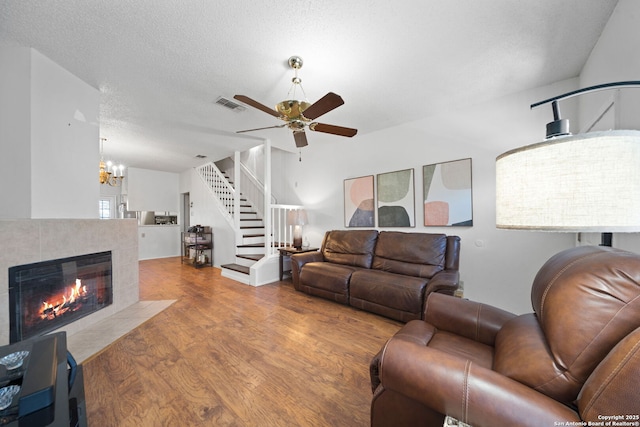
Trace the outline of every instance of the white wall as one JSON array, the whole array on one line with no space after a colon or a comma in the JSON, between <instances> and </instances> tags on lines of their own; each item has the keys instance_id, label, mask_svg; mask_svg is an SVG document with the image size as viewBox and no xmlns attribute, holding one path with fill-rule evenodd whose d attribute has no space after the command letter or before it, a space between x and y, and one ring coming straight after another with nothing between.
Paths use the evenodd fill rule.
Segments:
<instances>
[{"instance_id":1,"label":"white wall","mask_svg":"<svg viewBox=\"0 0 640 427\"><path fill-rule=\"evenodd\" d=\"M291 181L289 180L286 165L292 154L277 148L272 147L271 156L271 166L272 174L271 191L276 200L276 204L299 204L296 192L292 190ZM240 154L241 161L259 180L263 182L264 172L264 145L260 145L255 147ZM288 139L291 136L286 133Z\"/></svg>"},{"instance_id":2,"label":"white wall","mask_svg":"<svg viewBox=\"0 0 640 427\"><path fill-rule=\"evenodd\" d=\"M325 230L344 229L343 198L343 179L410 168L415 169L415 228L394 228L395 231L456 234L462 237L461 264L461 275L465 285L465 297L488 303L518 313L531 312L530 287L538 268L552 255L574 245L575 235L571 234L498 230L495 226L495 158L504 151L537 142L544 138L546 123L552 120L551 108L530 110L530 104L576 88L578 79L572 79L549 86L524 92L483 104L444 113L400 126L372 133L361 130L359 135L348 141L336 136L334 140L311 144L303 149L301 163L296 155L291 155L286 169L296 195L308 209L309 223L303 231L313 245L319 245ZM422 165L472 157L473 213L474 226L470 227L423 227L422 222ZM574 103L565 107L570 113L575 107Z\"/></svg>"},{"instance_id":3,"label":"white wall","mask_svg":"<svg viewBox=\"0 0 640 427\"><path fill-rule=\"evenodd\" d=\"M640 2L632 0L620 0L601 36L584 67L580 77L580 87L586 87L598 84L621 81L640 80L640 32L637 25L640 20ZM640 130L640 88L627 88L619 90L609 90L580 96L580 119L582 123L592 120L598 113L604 104L613 99L616 101L615 108L616 124L619 129L631 129ZM613 239L613 246L640 253L640 235L636 233L615 233Z\"/></svg>"},{"instance_id":4,"label":"white wall","mask_svg":"<svg viewBox=\"0 0 640 427\"><path fill-rule=\"evenodd\" d=\"M580 87L587 87L592 85L619 81L640 80L640 56L638 52L640 48L640 33L637 28L640 17L640 2L632 0L620 0L609 21L583 69L580 76ZM618 116L618 125L620 129L640 129L640 88L627 88L619 91L619 102L615 109ZM580 121L587 121L593 119L603 103L610 99L618 91L608 90L580 96Z\"/></svg>"},{"instance_id":5,"label":"white wall","mask_svg":"<svg viewBox=\"0 0 640 427\"><path fill-rule=\"evenodd\" d=\"M0 50L0 121L0 145L2 152L0 163L0 188L2 192L1 218L97 218L98 184L95 178L98 153L99 115L99 92L33 49L2 46Z\"/></svg>"},{"instance_id":6,"label":"white wall","mask_svg":"<svg viewBox=\"0 0 640 427\"><path fill-rule=\"evenodd\" d=\"M175 173L158 171L129 167L127 170L128 175L126 177L128 189L128 210L133 211L157 211L178 212L180 208L179 186L180 178L179 174Z\"/></svg>"},{"instance_id":7,"label":"white wall","mask_svg":"<svg viewBox=\"0 0 640 427\"><path fill-rule=\"evenodd\" d=\"M180 209L180 174L129 167L125 178L127 195L129 211L149 211L178 213ZM180 256L180 225L156 225L147 226L141 225L138 230L139 244L139 260Z\"/></svg>"},{"instance_id":8,"label":"white wall","mask_svg":"<svg viewBox=\"0 0 640 427\"><path fill-rule=\"evenodd\" d=\"M30 69L31 55L29 49L23 48L0 46L0 218L29 218L31 214L31 164L30 155L31 151L30 132L30 73L25 71Z\"/></svg>"},{"instance_id":9,"label":"white wall","mask_svg":"<svg viewBox=\"0 0 640 427\"><path fill-rule=\"evenodd\" d=\"M191 202L194 204L191 208L190 225L195 225L210 226L212 230L214 247L213 254L213 264L218 267L223 264L234 263L235 259L236 242L232 227L227 222L227 221L215 202L209 190L198 174L195 169L191 169L181 174L181 183L180 187L182 193L189 192Z\"/></svg>"},{"instance_id":10,"label":"white wall","mask_svg":"<svg viewBox=\"0 0 640 427\"><path fill-rule=\"evenodd\" d=\"M138 259L142 260L180 256L180 232L181 230L179 225L158 225L144 226L138 226L139 249L138 254Z\"/></svg>"},{"instance_id":11,"label":"white wall","mask_svg":"<svg viewBox=\"0 0 640 427\"><path fill-rule=\"evenodd\" d=\"M99 91L85 83L35 50L31 50L32 54L31 79L31 142L32 180L31 184L32 218L98 218L99 183L97 177L97 159L99 159Z\"/></svg>"}]
</instances>

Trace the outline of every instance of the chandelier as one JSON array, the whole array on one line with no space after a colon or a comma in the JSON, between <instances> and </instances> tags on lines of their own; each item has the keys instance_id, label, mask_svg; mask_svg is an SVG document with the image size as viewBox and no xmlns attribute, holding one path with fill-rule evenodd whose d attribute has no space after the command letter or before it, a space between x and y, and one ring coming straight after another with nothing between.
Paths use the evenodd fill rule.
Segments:
<instances>
[{"instance_id":1,"label":"chandelier","mask_svg":"<svg viewBox=\"0 0 640 427\"><path fill-rule=\"evenodd\" d=\"M100 157L101 155L99 166L99 180L100 184L107 184L111 186L120 186L124 178L124 168L123 164L117 165L110 161L105 162L103 155L103 144L106 140L105 138L101 138L100 143Z\"/></svg>"}]
</instances>

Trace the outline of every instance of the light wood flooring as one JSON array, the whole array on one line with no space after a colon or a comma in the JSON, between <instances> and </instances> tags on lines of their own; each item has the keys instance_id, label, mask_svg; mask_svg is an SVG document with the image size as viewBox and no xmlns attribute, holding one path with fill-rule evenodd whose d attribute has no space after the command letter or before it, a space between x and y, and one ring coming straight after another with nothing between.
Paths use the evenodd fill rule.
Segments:
<instances>
[{"instance_id":1,"label":"light wood flooring","mask_svg":"<svg viewBox=\"0 0 640 427\"><path fill-rule=\"evenodd\" d=\"M177 300L170 306L84 362L88 422L91 427L220 426L368 426L371 396L369 377L369 361L402 324L379 316L295 291L290 280L257 287L248 286L220 276L220 270L213 268L195 269L191 266L180 264L180 258L140 261L140 300Z\"/></svg>"}]
</instances>

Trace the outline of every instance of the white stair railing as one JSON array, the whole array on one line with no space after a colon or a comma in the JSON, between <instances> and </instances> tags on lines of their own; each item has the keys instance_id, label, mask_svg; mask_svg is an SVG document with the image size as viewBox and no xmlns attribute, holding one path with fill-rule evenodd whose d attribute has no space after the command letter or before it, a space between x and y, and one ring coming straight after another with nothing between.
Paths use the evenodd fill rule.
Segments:
<instances>
[{"instance_id":1,"label":"white stair railing","mask_svg":"<svg viewBox=\"0 0 640 427\"><path fill-rule=\"evenodd\" d=\"M241 182L239 187L244 198L249 201L259 216L259 217L264 218L264 186L254 174L242 163L240 163L240 177Z\"/></svg>"},{"instance_id":2,"label":"white stair railing","mask_svg":"<svg viewBox=\"0 0 640 427\"><path fill-rule=\"evenodd\" d=\"M273 243L269 249L267 247L268 255L274 255L278 254L278 248L284 246L291 246L293 241L293 226L287 223L287 216L290 211L301 209L304 207L303 206L295 205L285 205L271 204L271 222L270 226L273 239Z\"/></svg>"},{"instance_id":3,"label":"white stair railing","mask_svg":"<svg viewBox=\"0 0 640 427\"><path fill-rule=\"evenodd\" d=\"M231 186L226 178L214 163L210 162L196 168L200 177L211 192L218 200L223 214L231 226L235 229L234 215L235 209L234 201L236 194L236 190Z\"/></svg>"}]
</instances>

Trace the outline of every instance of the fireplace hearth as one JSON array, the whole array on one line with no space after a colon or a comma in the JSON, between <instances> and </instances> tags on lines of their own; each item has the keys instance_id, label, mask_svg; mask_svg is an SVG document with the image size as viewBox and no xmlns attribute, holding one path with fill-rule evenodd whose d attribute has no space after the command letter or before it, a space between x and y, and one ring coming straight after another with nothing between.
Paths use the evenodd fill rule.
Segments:
<instances>
[{"instance_id":1,"label":"fireplace hearth","mask_svg":"<svg viewBox=\"0 0 640 427\"><path fill-rule=\"evenodd\" d=\"M35 336L45 334L77 320L112 304L113 299L112 278L112 258L111 251L103 252L16 266L9 268L9 303L10 325L10 342L14 343Z\"/></svg>"}]
</instances>

